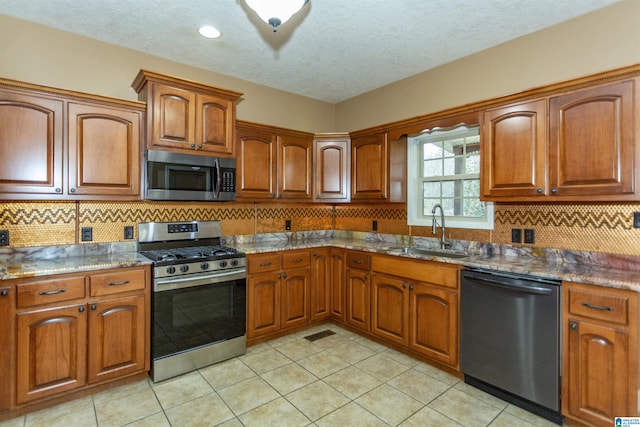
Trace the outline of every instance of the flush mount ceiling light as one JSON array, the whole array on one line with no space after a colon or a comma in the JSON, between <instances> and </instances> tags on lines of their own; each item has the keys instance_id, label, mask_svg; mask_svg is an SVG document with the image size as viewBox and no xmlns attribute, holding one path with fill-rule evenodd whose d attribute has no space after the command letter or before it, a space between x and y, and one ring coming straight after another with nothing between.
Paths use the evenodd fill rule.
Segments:
<instances>
[{"instance_id":1,"label":"flush mount ceiling light","mask_svg":"<svg viewBox=\"0 0 640 427\"><path fill-rule=\"evenodd\" d=\"M221 36L221 32L216 28L212 26L208 25L207 25L200 27L198 31L200 35L204 37L213 39L217 38Z\"/></svg>"},{"instance_id":2,"label":"flush mount ceiling light","mask_svg":"<svg viewBox=\"0 0 640 427\"><path fill-rule=\"evenodd\" d=\"M250 8L265 22L273 27L273 31L276 32L279 25L283 24L288 20L306 4L308 3L308 0L245 0L246 5Z\"/></svg>"}]
</instances>

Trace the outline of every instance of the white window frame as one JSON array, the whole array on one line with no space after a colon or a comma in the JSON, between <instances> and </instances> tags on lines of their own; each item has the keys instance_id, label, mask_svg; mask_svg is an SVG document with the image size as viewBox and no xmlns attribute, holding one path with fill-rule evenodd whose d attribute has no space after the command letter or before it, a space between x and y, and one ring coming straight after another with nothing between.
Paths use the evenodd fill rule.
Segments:
<instances>
[{"instance_id":1,"label":"white window frame","mask_svg":"<svg viewBox=\"0 0 640 427\"><path fill-rule=\"evenodd\" d=\"M433 135L434 139L441 139L443 133L448 133L452 137L462 134L467 134L473 126L468 127L462 123L449 128L441 129L437 128L431 131L425 131L429 134L425 139L425 132L408 138L407 151L407 163L408 167L407 186L407 203L408 225L425 226L432 226L432 215L425 216L422 212L423 208L422 203L423 199L422 190L421 165L424 161L422 151L422 141L431 139L428 137ZM485 205L485 218L476 218L456 216L445 216L445 227L494 230L494 204L491 202L483 202Z\"/></svg>"}]
</instances>

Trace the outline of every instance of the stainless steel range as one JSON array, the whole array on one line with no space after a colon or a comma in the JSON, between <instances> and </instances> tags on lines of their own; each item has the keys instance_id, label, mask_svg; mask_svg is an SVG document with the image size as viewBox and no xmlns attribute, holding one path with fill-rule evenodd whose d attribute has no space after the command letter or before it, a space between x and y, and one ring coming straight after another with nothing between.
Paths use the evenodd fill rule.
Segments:
<instances>
[{"instance_id":1,"label":"stainless steel range","mask_svg":"<svg viewBox=\"0 0 640 427\"><path fill-rule=\"evenodd\" d=\"M175 376L246 353L246 259L245 254L221 245L221 225L219 221L190 221L186 222L152 222L139 224L139 252L153 261L152 333L151 344L151 376L154 382Z\"/></svg>"}]
</instances>

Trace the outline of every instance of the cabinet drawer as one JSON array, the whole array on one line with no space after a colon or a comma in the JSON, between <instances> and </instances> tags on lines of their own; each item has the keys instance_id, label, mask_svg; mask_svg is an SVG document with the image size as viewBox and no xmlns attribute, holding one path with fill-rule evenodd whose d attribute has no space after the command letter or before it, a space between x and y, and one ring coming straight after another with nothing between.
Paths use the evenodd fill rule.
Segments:
<instances>
[{"instance_id":1,"label":"cabinet drawer","mask_svg":"<svg viewBox=\"0 0 640 427\"><path fill-rule=\"evenodd\" d=\"M277 254L252 255L248 257L248 273L253 274L281 269L281 257L279 253Z\"/></svg>"},{"instance_id":2,"label":"cabinet drawer","mask_svg":"<svg viewBox=\"0 0 640 427\"><path fill-rule=\"evenodd\" d=\"M92 275L89 277L90 285L90 294L92 297L145 289L145 272L142 268L137 270L133 270L117 271Z\"/></svg>"},{"instance_id":3,"label":"cabinet drawer","mask_svg":"<svg viewBox=\"0 0 640 427\"><path fill-rule=\"evenodd\" d=\"M283 269L299 268L304 267L310 267L310 256L309 251L300 251L298 252L290 252L282 254L282 259Z\"/></svg>"},{"instance_id":4,"label":"cabinet drawer","mask_svg":"<svg viewBox=\"0 0 640 427\"><path fill-rule=\"evenodd\" d=\"M458 288L458 275L459 267L457 266L444 263L429 261L421 261L391 256L374 256L372 260L372 270L382 272L386 274L392 275L427 283L453 288Z\"/></svg>"},{"instance_id":5,"label":"cabinet drawer","mask_svg":"<svg viewBox=\"0 0 640 427\"><path fill-rule=\"evenodd\" d=\"M35 283L21 284L17 284L17 307L20 308L52 303L76 299L80 299L85 297L85 283L84 276L61 279L56 279L41 281Z\"/></svg>"},{"instance_id":6,"label":"cabinet drawer","mask_svg":"<svg viewBox=\"0 0 640 427\"><path fill-rule=\"evenodd\" d=\"M628 324L628 309L629 297L623 292L614 292L608 288L601 291L592 287L588 289L578 289L570 287L568 292L569 298L569 313L589 318L626 325Z\"/></svg>"},{"instance_id":7,"label":"cabinet drawer","mask_svg":"<svg viewBox=\"0 0 640 427\"><path fill-rule=\"evenodd\" d=\"M370 254L361 252L348 251L346 256L347 262L347 268L355 268L365 270L369 270L371 266L371 258Z\"/></svg>"}]
</instances>

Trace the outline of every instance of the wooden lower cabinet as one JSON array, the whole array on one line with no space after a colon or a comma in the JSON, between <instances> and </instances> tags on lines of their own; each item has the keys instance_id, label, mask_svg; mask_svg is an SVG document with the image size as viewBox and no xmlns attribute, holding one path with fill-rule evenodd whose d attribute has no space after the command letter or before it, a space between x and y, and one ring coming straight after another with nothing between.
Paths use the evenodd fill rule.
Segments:
<instances>
[{"instance_id":1,"label":"wooden lower cabinet","mask_svg":"<svg viewBox=\"0 0 640 427\"><path fill-rule=\"evenodd\" d=\"M370 327L370 273L366 270L361 270L352 268L348 268L346 274L347 303L346 318L346 323L363 330L368 331Z\"/></svg>"},{"instance_id":2,"label":"wooden lower cabinet","mask_svg":"<svg viewBox=\"0 0 640 427\"><path fill-rule=\"evenodd\" d=\"M331 282L330 286L331 300L331 317L339 321L345 322L346 318L346 309L347 305L346 301L347 297L346 286L346 252L342 249L336 248L332 248L330 253L331 259Z\"/></svg>"},{"instance_id":3,"label":"wooden lower cabinet","mask_svg":"<svg viewBox=\"0 0 640 427\"><path fill-rule=\"evenodd\" d=\"M310 297L311 303L311 310L310 315L312 321L328 318L331 314L332 278L333 275L331 249L327 248L320 248L311 251L311 293Z\"/></svg>"},{"instance_id":4,"label":"wooden lower cabinet","mask_svg":"<svg viewBox=\"0 0 640 427\"><path fill-rule=\"evenodd\" d=\"M281 318L280 313L280 280L276 272L259 274L247 276L248 295L247 320L247 336L249 339L257 336L270 334L279 331Z\"/></svg>"},{"instance_id":5,"label":"wooden lower cabinet","mask_svg":"<svg viewBox=\"0 0 640 427\"><path fill-rule=\"evenodd\" d=\"M375 334L379 336L402 345L408 345L409 341L409 286L405 280L399 278L378 273L373 273L371 280L371 315L372 319L371 326L371 331Z\"/></svg>"},{"instance_id":6,"label":"wooden lower cabinet","mask_svg":"<svg viewBox=\"0 0 640 427\"><path fill-rule=\"evenodd\" d=\"M310 271L308 267L295 270L287 270L283 272L283 276L281 280L281 328L288 328L303 325L310 321Z\"/></svg>"},{"instance_id":7,"label":"wooden lower cabinet","mask_svg":"<svg viewBox=\"0 0 640 427\"><path fill-rule=\"evenodd\" d=\"M13 300L14 290L9 286L0 286L0 325L3 325L0 329L0 349L9 349L13 348ZM11 383L11 375L12 351L0 351L0 412L6 409L10 406L10 398L11 394L7 388Z\"/></svg>"},{"instance_id":8,"label":"wooden lower cabinet","mask_svg":"<svg viewBox=\"0 0 640 427\"><path fill-rule=\"evenodd\" d=\"M637 391L638 387L638 323L637 296L635 292L576 283L565 283L563 285L563 355L563 372L562 411L565 416L591 426L610 426L614 424L614 417L638 417Z\"/></svg>"}]
</instances>

